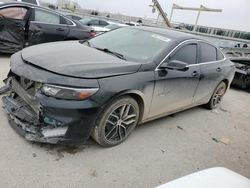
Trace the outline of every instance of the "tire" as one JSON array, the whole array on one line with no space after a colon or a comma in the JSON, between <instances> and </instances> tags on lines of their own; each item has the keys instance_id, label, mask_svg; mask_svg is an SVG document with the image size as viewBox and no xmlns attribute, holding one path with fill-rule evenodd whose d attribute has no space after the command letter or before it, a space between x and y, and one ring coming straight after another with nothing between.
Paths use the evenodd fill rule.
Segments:
<instances>
[{"instance_id":1,"label":"tire","mask_svg":"<svg viewBox=\"0 0 250 188\"><path fill-rule=\"evenodd\" d=\"M216 88L210 100L206 105L205 103L205 107L211 110L214 109L218 108L222 100L222 99L226 92L227 88L227 86L225 82L223 80Z\"/></svg>"},{"instance_id":2,"label":"tire","mask_svg":"<svg viewBox=\"0 0 250 188\"><path fill-rule=\"evenodd\" d=\"M106 147L110 147L115 146L121 143L127 139L127 138L132 132L138 123L139 117L139 106L137 102L131 97L127 96L116 99L116 100L112 101L109 105L106 106L100 115L97 121L94 129L92 133L92 137L96 142L102 146Z\"/></svg>"}]
</instances>

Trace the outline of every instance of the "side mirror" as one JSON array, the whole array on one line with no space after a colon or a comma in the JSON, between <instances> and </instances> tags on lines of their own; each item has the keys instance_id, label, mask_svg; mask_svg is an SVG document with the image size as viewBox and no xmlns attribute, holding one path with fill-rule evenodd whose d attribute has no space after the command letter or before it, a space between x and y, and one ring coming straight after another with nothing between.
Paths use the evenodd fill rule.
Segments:
<instances>
[{"instance_id":1,"label":"side mirror","mask_svg":"<svg viewBox=\"0 0 250 188\"><path fill-rule=\"evenodd\" d=\"M173 60L169 62L165 62L159 67L166 69L176 70L183 71L187 71L189 69L188 64L182 61L174 60Z\"/></svg>"}]
</instances>

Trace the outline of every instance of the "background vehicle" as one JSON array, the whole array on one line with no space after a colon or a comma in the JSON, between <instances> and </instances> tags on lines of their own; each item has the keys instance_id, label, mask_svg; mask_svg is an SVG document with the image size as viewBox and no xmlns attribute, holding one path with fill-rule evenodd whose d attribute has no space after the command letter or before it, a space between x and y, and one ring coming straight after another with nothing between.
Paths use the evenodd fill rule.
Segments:
<instances>
[{"instance_id":1,"label":"background vehicle","mask_svg":"<svg viewBox=\"0 0 250 188\"><path fill-rule=\"evenodd\" d=\"M235 63L236 67L236 71L234 79L232 83L232 85L238 88L248 90L250 93L250 63L249 59L247 60L242 59L240 60L232 60L234 59L230 60L233 61Z\"/></svg>"},{"instance_id":2,"label":"background vehicle","mask_svg":"<svg viewBox=\"0 0 250 188\"><path fill-rule=\"evenodd\" d=\"M109 22L109 25L105 26L105 28L107 28L111 30L113 30L124 27L127 27L128 25L120 23L113 22Z\"/></svg>"},{"instance_id":3,"label":"background vehicle","mask_svg":"<svg viewBox=\"0 0 250 188\"><path fill-rule=\"evenodd\" d=\"M74 21L52 10L25 3L6 3L6 4L0 4L0 52L11 53L18 51L25 47L41 43L69 40L81 40L88 39L96 35L94 31L89 27L83 25L76 21Z\"/></svg>"},{"instance_id":4,"label":"background vehicle","mask_svg":"<svg viewBox=\"0 0 250 188\"><path fill-rule=\"evenodd\" d=\"M87 17L85 18L84 18L80 20L79 21L83 24L89 26L95 26L104 27L110 24L106 21L101 19L95 18Z\"/></svg>"},{"instance_id":5,"label":"background vehicle","mask_svg":"<svg viewBox=\"0 0 250 188\"><path fill-rule=\"evenodd\" d=\"M130 22L132 21L128 22L125 22L126 25L131 26L141 26L141 23L135 22Z\"/></svg>"},{"instance_id":6,"label":"background vehicle","mask_svg":"<svg viewBox=\"0 0 250 188\"><path fill-rule=\"evenodd\" d=\"M249 188L250 186L250 180L247 178L228 169L220 167L215 167L217 168L212 168L197 172L183 177L172 181L163 185L156 187L157 188L184 188L182 187L189 188L202 188L200 187L207 188L221 188L222 186L228 188L236 188L234 187L241 188Z\"/></svg>"},{"instance_id":7,"label":"background vehicle","mask_svg":"<svg viewBox=\"0 0 250 188\"><path fill-rule=\"evenodd\" d=\"M91 135L101 146L113 146L121 143L130 135L138 123L142 123L196 106L204 104L210 110L218 107L232 80L235 72L235 65L223 55L220 49L209 43L194 36L175 31L163 29L146 27L127 27L105 33L85 42L71 41L37 45L27 48L11 57L11 71L8 76L7 85L10 83L12 94L3 98L3 103L14 128L19 130L27 140L52 143L73 142L85 141Z\"/></svg>"},{"instance_id":8,"label":"background vehicle","mask_svg":"<svg viewBox=\"0 0 250 188\"><path fill-rule=\"evenodd\" d=\"M124 27L128 27L128 25L119 23L117 22L112 22L108 21L109 25L105 26L106 27L92 26L92 27L97 34L100 34L113 30Z\"/></svg>"},{"instance_id":9,"label":"background vehicle","mask_svg":"<svg viewBox=\"0 0 250 188\"><path fill-rule=\"evenodd\" d=\"M68 14L65 16L71 19L76 20L78 21L82 19L82 17L76 15L70 14Z\"/></svg>"}]
</instances>

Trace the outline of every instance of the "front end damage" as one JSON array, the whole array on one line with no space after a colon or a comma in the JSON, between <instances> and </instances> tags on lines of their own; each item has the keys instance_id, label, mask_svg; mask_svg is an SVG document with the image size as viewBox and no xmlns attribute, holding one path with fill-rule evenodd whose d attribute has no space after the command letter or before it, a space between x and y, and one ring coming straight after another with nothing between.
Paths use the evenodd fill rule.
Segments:
<instances>
[{"instance_id":1,"label":"front end damage","mask_svg":"<svg viewBox=\"0 0 250 188\"><path fill-rule=\"evenodd\" d=\"M39 86L35 83L26 79L21 78L20 83L13 77L8 79L8 85L7 85L10 89L10 95L2 97L3 107L7 113L10 124L20 135L24 136L27 140L31 141L49 143L54 144L65 141L64 135L65 137L68 127L59 123L49 119L41 121L41 117L43 117L43 110L42 108L36 99L36 93Z\"/></svg>"},{"instance_id":2,"label":"front end damage","mask_svg":"<svg viewBox=\"0 0 250 188\"><path fill-rule=\"evenodd\" d=\"M42 84L16 75L14 73L10 73L7 81L5 90L8 94L2 97L3 107L7 114L11 127L19 134L29 141L56 144L64 144L81 143L87 140L91 134L92 129L97 115L97 108L90 104L89 100L83 101L72 101L58 100L54 98L43 95L40 89Z\"/></svg>"}]
</instances>

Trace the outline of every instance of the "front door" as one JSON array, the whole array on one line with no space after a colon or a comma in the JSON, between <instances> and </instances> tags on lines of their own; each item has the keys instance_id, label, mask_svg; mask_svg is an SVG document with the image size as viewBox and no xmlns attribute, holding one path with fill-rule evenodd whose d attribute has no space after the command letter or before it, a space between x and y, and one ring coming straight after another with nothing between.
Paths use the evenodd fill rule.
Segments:
<instances>
[{"instance_id":1,"label":"front door","mask_svg":"<svg viewBox=\"0 0 250 188\"><path fill-rule=\"evenodd\" d=\"M66 19L61 16L52 12L37 8L34 8L30 24L28 40L28 44L26 45L32 45L49 42L60 41L64 41L67 36L69 32L69 27L67 24Z\"/></svg>"},{"instance_id":2,"label":"front door","mask_svg":"<svg viewBox=\"0 0 250 188\"><path fill-rule=\"evenodd\" d=\"M24 47L25 43L25 39L27 32L28 28L27 25L29 14L29 9L24 7L12 6L11 6L0 9L0 52L4 52L11 53L16 52L20 50Z\"/></svg>"},{"instance_id":3,"label":"front door","mask_svg":"<svg viewBox=\"0 0 250 188\"><path fill-rule=\"evenodd\" d=\"M200 68L197 62L197 42L189 42L182 45L173 52L167 59L165 63L171 62L171 61L175 60L187 63L188 65L186 70L168 69L167 67L166 69L158 68L155 72L155 88L151 108L150 113L150 117L159 116L168 113L183 109L192 105L193 103L193 98L199 82Z\"/></svg>"}]
</instances>

